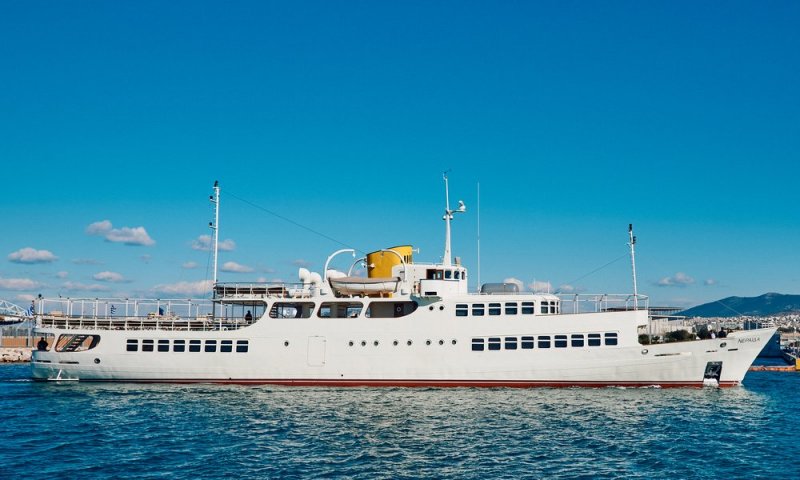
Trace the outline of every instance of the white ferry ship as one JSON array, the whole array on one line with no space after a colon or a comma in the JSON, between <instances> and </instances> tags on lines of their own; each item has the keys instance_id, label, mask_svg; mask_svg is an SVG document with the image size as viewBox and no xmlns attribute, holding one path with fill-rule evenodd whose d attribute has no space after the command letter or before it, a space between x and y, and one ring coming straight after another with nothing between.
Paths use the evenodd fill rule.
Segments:
<instances>
[{"instance_id":1,"label":"white ferry ship","mask_svg":"<svg viewBox=\"0 0 800 480\"><path fill-rule=\"evenodd\" d=\"M329 257L322 275L301 269L298 284L216 283L216 247L219 231L214 228L214 286L211 300L39 299L34 333L45 340L32 355L32 377L38 380L121 381L128 382L199 382L314 386L499 387L655 387L739 386L752 362L771 336L775 328L731 332L726 338L646 345L638 340L648 327L647 296L637 295L561 295L521 292L512 284L486 284L477 292L468 292L468 271L450 252L450 223L454 214L466 211L462 202L452 211L447 200L444 217L446 229L443 261L431 264L415 262L410 245L381 249L354 261L366 266L367 277L357 277L329 270L330 261L339 254L356 254L352 249L339 250ZM216 183L212 197L218 222L219 188ZM630 243L635 283L634 236Z\"/></svg>"}]
</instances>

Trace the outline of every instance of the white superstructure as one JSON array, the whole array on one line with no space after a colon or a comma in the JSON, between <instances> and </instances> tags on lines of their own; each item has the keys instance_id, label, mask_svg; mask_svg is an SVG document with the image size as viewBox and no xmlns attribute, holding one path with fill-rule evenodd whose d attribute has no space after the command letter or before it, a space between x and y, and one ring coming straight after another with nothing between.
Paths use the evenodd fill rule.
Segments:
<instances>
[{"instance_id":1,"label":"white superstructure","mask_svg":"<svg viewBox=\"0 0 800 480\"><path fill-rule=\"evenodd\" d=\"M559 295L518 292L513 284L487 284L480 293L468 293L468 270L450 255L450 221L464 206L450 211L448 199L444 217L446 224L445 256L440 264L414 263L410 245L377 250L356 261L366 264L368 277L337 274L327 268L335 254L355 252L345 249L330 255L322 276L301 268L298 284L244 283L215 283L211 301L174 300L76 299L41 300L38 305L36 336L48 341L47 348L32 353L32 372L35 379L160 382L206 382L256 384L359 386L665 386L737 385L775 329L732 332L727 338L649 345L639 344L639 333L648 323L647 298L640 295ZM218 213L218 188L215 184L215 209Z\"/></svg>"}]
</instances>

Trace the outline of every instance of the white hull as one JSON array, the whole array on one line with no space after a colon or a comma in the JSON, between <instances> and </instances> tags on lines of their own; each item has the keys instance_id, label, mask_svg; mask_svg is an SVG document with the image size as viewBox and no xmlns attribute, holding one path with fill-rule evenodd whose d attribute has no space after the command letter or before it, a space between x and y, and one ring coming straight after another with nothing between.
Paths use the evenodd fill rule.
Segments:
<instances>
[{"instance_id":1,"label":"white hull","mask_svg":"<svg viewBox=\"0 0 800 480\"><path fill-rule=\"evenodd\" d=\"M70 330L70 334L98 334L102 337L96 348L80 352L34 351L33 376L37 379L77 379L89 381L214 382L314 385L479 386L702 386L708 362L722 362L719 386L738 386L755 357L772 334L773 329L733 332L728 338L642 346L636 341L636 326L647 320L645 311L618 312L532 317L527 323L518 319L464 319L422 310L401 319L341 318L263 319L251 326L230 332ZM472 351L471 344L474 337L502 337L582 331L609 331L619 331L619 346ZM248 352L126 352L127 339L180 340L248 340ZM38 333L50 333L44 327ZM424 320L439 317L436 322Z\"/></svg>"}]
</instances>

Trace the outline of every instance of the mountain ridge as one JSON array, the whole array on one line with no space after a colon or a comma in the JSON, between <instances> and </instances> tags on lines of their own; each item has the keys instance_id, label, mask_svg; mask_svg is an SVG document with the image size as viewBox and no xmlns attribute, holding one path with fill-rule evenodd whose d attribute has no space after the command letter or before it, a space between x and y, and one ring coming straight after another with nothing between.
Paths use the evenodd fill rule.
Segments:
<instances>
[{"instance_id":1,"label":"mountain ridge","mask_svg":"<svg viewBox=\"0 0 800 480\"><path fill-rule=\"evenodd\" d=\"M677 314L689 317L725 317L748 316L769 316L784 313L800 313L800 295L770 292L756 297L741 297L733 296L696 306L682 311Z\"/></svg>"}]
</instances>

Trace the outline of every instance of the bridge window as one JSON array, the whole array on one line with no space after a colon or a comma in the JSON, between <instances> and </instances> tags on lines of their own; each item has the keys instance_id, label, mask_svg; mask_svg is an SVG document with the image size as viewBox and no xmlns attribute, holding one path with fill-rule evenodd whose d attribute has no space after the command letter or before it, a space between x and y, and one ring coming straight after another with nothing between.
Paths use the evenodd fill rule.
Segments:
<instances>
[{"instance_id":1,"label":"bridge window","mask_svg":"<svg viewBox=\"0 0 800 480\"><path fill-rule=\"evenodd\" d=\"M535 310L534 302L522 302L521 313L524 315L532 315L535 313L534 308Z\"/></svg>"}]
</instances>

